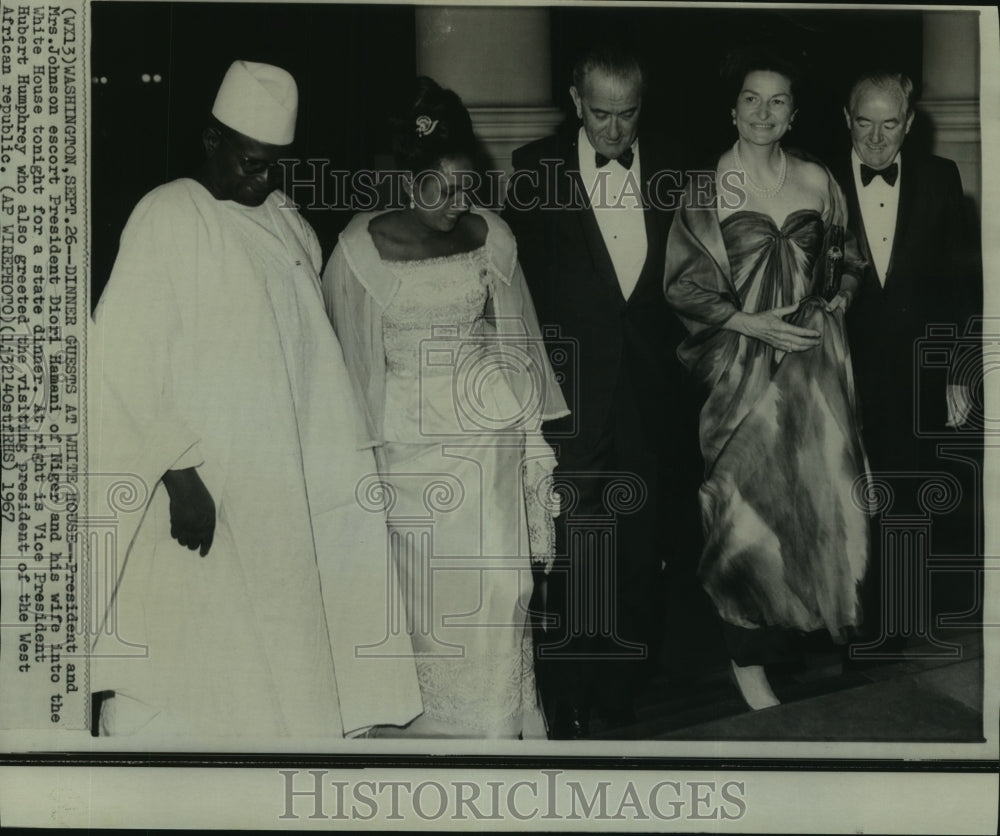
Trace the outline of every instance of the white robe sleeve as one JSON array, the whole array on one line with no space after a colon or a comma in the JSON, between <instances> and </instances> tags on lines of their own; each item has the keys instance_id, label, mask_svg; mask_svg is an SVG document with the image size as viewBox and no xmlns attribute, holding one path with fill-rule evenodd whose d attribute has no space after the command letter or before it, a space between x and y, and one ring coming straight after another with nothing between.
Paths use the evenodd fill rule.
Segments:
<instances>
[{"instance_id":1,"label":"white robe sleeve","mask_svg":"<svg viewBox=\"0 0 1000 836\"><path fill-rule=\"evenodd\" d=\"M191 317L185 314L185 306L196 304L196 274L190 262L195 250L196 213L172 200L175 194L157 190L142 200L130 218L121 238L119 253L111 277L95 313L95 320L89 343L91 370L91 441L96 472L124 474L144 481L148 497L165 471L203 464L198 435L184 420L174 396L178 367L191 361L184 348Z\"/></svg>"},{"instance_id":2,"label":"white robe sleeve","mask_svg":"<svg viewBox=\"0 0 1000 836\"><path fill-rule=\"evenodd\" d=\"M358 280L345 254L343 243L338 243L323 273L322 288L325 307L341 347L353 389L365 421L365 436L359 441L365 446L371 446L372 441L379 442L382 436L382 411L384 404L384 349L380 330L381 314L376 304Z\"/></svg>"}]
</instances>

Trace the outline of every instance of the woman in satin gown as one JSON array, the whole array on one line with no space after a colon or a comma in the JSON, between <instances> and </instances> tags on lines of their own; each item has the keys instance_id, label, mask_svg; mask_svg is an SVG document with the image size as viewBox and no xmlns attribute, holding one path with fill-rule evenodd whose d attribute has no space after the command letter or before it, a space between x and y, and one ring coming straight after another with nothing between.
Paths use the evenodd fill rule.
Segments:
<instances>
[{"instance_id":1,"label":"woman in satin gown","mask_svg":"<svg viewBox=\"0 0 1000 836\"><path fill-rule=\"evenodd\" d=\"M782 149L781 141L794 122L793 71L778 59L757 57L737 73L732 117L739 137L718 161L713 193L688 200L671 227L666 261L665 294L691 334L678 353L707 391L699 429L706 476L700 491L705 541L698 574L721 617L735 681L748 705L756 709L778 704L762 666L798 657L801 635L823 629L840 642L849 636L861 618L858 592L867 564L868 536L866 508L867 466L859 431L844 316L856 288L860 265L852 239L831 240L846 223L844 195L826 168L802 154Z\"/></svg>"},{"instance_id":2,"label":"woman in satin gown","mask_svg":"<svg viewBox=\"0 0 1000 836\"><path fill-rule=\"evenodd\" d=\"M370 440L375 444L380 478L358 488L359 500L387 513L390 558L396 567L406 612L388 614L387 629L410 633L424 713L404 729L380 728L377 736L496 738L546 737L538 705L527 616L533 565L552 559L554 507L546 490L555 460L539 429L542 422L568 413L548 361L510 230L496 214L469 206L474 139L470 117L458 97L425 77L418 81L411 109L397 121L396 151L410 205L356 216L342 234L323 276L325 298L352 380L367 411Z\"/></svg>"}]
</instances>

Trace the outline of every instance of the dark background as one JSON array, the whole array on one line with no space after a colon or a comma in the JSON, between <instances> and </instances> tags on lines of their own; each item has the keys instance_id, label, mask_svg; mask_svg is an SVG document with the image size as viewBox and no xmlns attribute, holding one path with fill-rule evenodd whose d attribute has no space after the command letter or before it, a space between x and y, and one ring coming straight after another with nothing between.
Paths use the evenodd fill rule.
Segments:
<instances>
[{"instance_id":1,"label":"dark background","mask_svg":"<svg viewBox=\"0 0 1000 836\"><path fill-rule=\"evenodd\" d=\"M415 27L413 6L376 5L94 2L92 9L92 77L108 81L92 83L92 299L95 304L113 266L120 233L133 207L146 192L163 182L193 173L201 159L200 132L226 68L235 59L269 62L287 68L297 79L300 95L297 152L303 158L328 159L332 169L372 168L389 149L388 116L415 73ZM779 42L802 64L807 80L799 94L795 130L786 142L825 157L846 147L847 135L841 110L852 75L875 60L904 69L920 84L922 48L920 12L769 9L552 8L552 85L554 102L573 118L568 92L574 58L591 40L609 35L634 44L645 59L649 78L644 105L644 125L684 141L694 162L709 162L734 139L729 113L732 103L719 80L720 60L735 47L764 40ZM345 211L306 209L302 211L317 231L326 258L349 217ZM918 124L907 143L928 143L928 133ZM143 73L162 75L160 83L141 81Z\"/></svg>"},{"instance_id":2,"label":"dark background","mask_svg":"<svg viewBox=\"0 0 1000 836\"><path fill-rule=\"evenodd\" d=\"M303 158L329 158L331 167L353 170L370 164L376 148L386 146L386 103L401 80L412 77L415 58L413 7L308 4L98 2L93 4L91 76L108 82L92 84L92 299L95 304L112 268L122 228L137 200L157 185L194 172L202 160L201 132L222 78L233 60L242 59L276 64L293 73L300 95L296 150ZM313 212L308 216L323 241L325 256L348 218ZM161 83L143 83L142 74L162 74Z\"/></svg>"}]
</instances>

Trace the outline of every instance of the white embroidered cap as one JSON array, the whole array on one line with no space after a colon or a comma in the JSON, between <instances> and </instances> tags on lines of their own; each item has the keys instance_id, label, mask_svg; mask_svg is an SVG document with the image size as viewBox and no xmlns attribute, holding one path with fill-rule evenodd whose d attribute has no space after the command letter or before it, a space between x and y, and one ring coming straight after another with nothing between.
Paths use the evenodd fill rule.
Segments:
<instances>
[{"instance_id":1,"label":"white embroidered cap","mask_svg":"<svg viewBox=\"0 0 1000 836\"><path fill-rule=\"evenodd\" d=\"M259 142L276 145L287 145L293 142L297 112L298 95L295 80L286 70L267 64L239 60L232 63L221 84L212 109L212 115L228 127Z\"/></svg>"}]
</instances>

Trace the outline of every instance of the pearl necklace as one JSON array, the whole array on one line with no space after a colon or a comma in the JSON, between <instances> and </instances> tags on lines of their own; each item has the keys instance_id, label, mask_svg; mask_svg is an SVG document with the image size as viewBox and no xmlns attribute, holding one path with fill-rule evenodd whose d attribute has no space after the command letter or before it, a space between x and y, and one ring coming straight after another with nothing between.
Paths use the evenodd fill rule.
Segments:
<instances>
[{"instance_id":1,"label":"pearl necklace","mask_svg":"<svg viewBox=\"0 0 1000 836\"><path fill-rule=\"evenodd\" d=\"M781 160L781 168L778 180L776 185L770 188L765 188L755 183L743 166L739 152L739 140L733 146L735 163L738 169L743 172L746 184L754 193L762 197L771 197L777 194L783 187L787 173L787 158L783 150L779 144L778 149Z\"/></svg>"}]
</instances>

